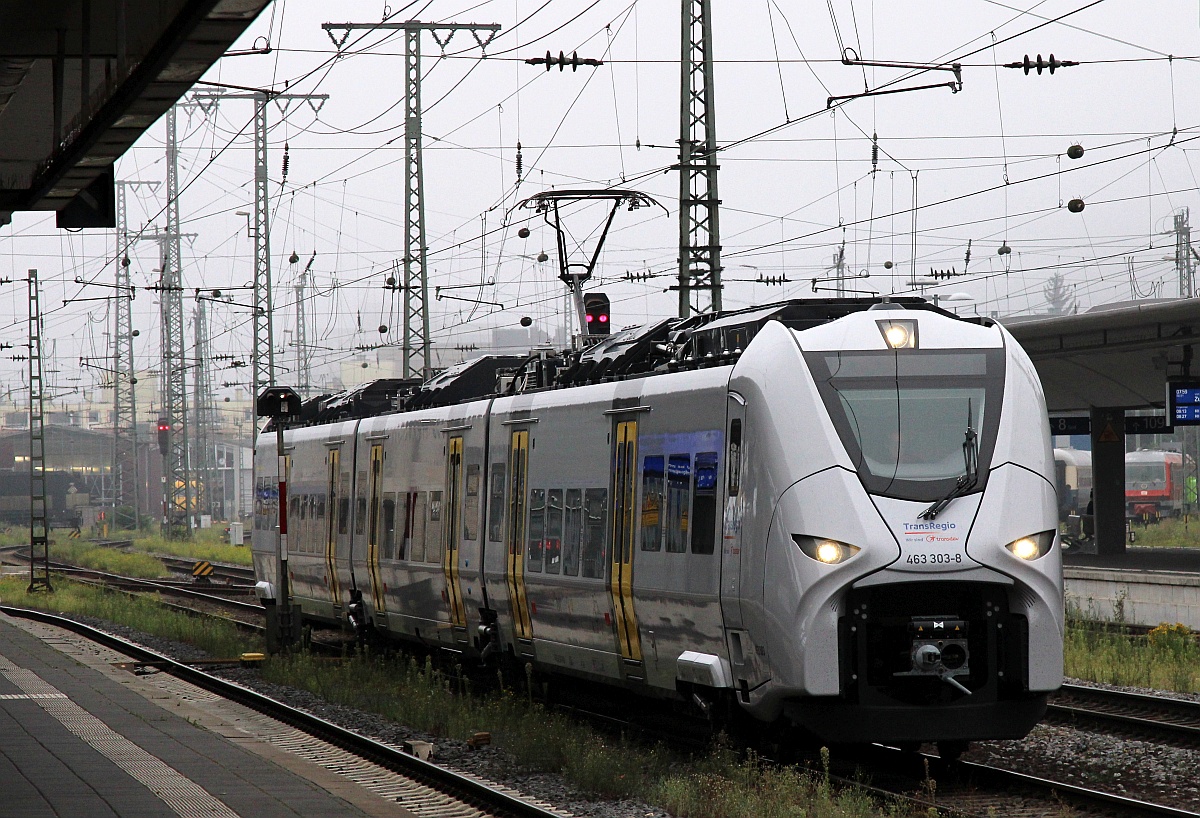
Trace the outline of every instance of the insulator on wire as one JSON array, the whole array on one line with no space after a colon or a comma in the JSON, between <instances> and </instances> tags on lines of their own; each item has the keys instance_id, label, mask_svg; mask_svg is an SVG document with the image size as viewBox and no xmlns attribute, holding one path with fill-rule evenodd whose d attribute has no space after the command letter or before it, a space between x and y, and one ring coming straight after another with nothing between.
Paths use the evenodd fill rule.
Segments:
<instances>
[{"instance_id":1,"label":"insulator on wire","mask_svg":"<svg viewBox=\"0 0 1200 818\"><path fill-rule=\"evenodd\" d=\"M518 140L516 147L517 148L515 161L516 171L516 176L518 183L523 179L523 162L522 145Z\"/></svg>"},{"instance_id":2,"label":"insulator on wire","mask_svg":"<svg viewBox=\"0 0 1200 818\"><path fill-rule=\"evenodd\" d=\"M285 181L288 175L290 159L289 152L289 145L286 141L282 163L282 176Z\"/></svg>"},{"instance_id":3,"label":"insulator on wire","mask_svg":"<svg viewBox=\"0 0 1200 818\"><path fill-rule=\"evenodd\" d=\"M1042 54L1037 54L1036 60L1032 60L1027 53L1022 61L1005 64L1005 68L1023 69L1024 74L1028 75L1031 69L1035 69L1038 74L1042 74L1044 69L1048 68L1051 75L1060 67L1070 67L1079 65L1078 61L1064 60L1058 60L1053 54L1049 55L1048 61L1043 59Z\"/></svg>"},{"instance_id":4,"label":"insulator on wire","mask_svg":"<svg viewBox=\"0 0 1200 818\"><path fill-rule=\"evenodd\" d=\"M878 139L877 134L873 133L872 138L872 143L871 158L873 170L877 168L879 154Z\"/></svg>"}]
</instances>

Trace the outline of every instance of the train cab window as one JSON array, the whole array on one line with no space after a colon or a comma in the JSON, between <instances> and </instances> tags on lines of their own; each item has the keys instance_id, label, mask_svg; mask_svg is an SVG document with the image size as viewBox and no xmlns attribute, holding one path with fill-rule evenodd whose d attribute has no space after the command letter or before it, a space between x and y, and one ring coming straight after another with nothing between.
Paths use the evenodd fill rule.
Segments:
<instances>
[{"instance_id":1,"label":"train cab window","mask_svg":"<svg viewBox=\"0 0 1200 818\"><path fill-rule=\"evenodd\" d=\"M581 560L581 573L583 577L604 579L608 562L607 545L608 489L586 489L584 496L584 529Z\"/></svg>"},{"instance_id":2,"label":"train cab window","mask_svg":"<svg viewBox=\"0 0 1200 818\"><path fill-rule=\"evenodd\" d=\"M488 541L493 542L502 542L504 533L505 486L506 464L495 464L492 468L488 515L489 519L488 530Z\"/></svg>"},{"instance_id":3,"label":"train cab window","mask_svg":"<svg viewBox=\"0 0 1200 818\"><path fill-rule=\"evenodd\" d=\"M354 531L355 535L360 535L364 534L367 515L367 501L366 497L361 496L357 498Z\"/></svg>"},{"instance_id":4,"label":"train cab window","mask_svg":"<svg viewBox=\"0 0 1200 818\"><path fill-rule=\"evenodd\" d=\"M662 514L664 506L665 478L665 459L662 455L646 456L643 461L641 520L641 551L659 551L662 547Z\"/></svg>"},{"instance_id":5,"label":"train cab window","mask_svg":"<svg viewBox=\"0 0 1200 818\"><path fill-rule=\"evenodd\" d=\"M339 499L338 520L338 528L339 534L347 534L350 514L350 503L349 498L343 497Z\"/></svg>"},{"instance_id":6,"label":"train cab window","mask_svg":"<svg viewBox=\"0 0 1200 818\"><path fill-rule=\"evenodd\" d=\"M816 351L804 353L832 422L865 488L871 493L900 499L928 501L944 497L965 473L964 445L967 428L972 429L976 455L972 464L978 478L974 490L981 490L986 482L998 429L1004 382L1005 354L1003 348L962 350Z\"/></svg>"},{"instance_id":7,"label":"train cab window","mask_svg":"<svg viewBox=\"0 0 1200 818\"><path fill-rule=\"evenodd\" d=\"M396 560L396 502L394 493L389 492L383 495L382 510L382 524L383 532L382 555L384 559Z\"/></svg>"},{"instance_id":8,"label":"train cab window","mask_svg":"<svg viewBox=\"0 0 1200 818\"><path fill-rule=\"evenodd\" d=\"M670 455L667 466L667 489L665 525L666 552L683 553L687 551L689 531L691 488L691 455Z\"/></svg>"},{"instance_id":9,"label":"train cab window","mask_svg":"<svg viewBox=\"0 0 1200 818\"><path fill-rule=\"evenodd\" d=\"M578 489L567 489L565 493L565 517L563 530L562 551L562 573L567 576L577 576L579 572L580 554L580 548L583 531L583 504L582 491Z\"/></svg>"},{"instance_id":10,"label":"train cab window","mask_svg":"<svg viewBox=\"0 0 1200 818\"><path fill-rule=\"evenodd\" d=\"M527 534L527 571L542 572L545 529L545 489L530 489L529 518Z\"/></svg>"},{"instance_id":11,"label":"train cab window","mask_svg":"<svg viewBox=\"0 0 1200 818\"><path fill-rule=\"evenodd\" d=\"M425 547L427 492L410 492L409 497L411 504L409 510L411 523L408 552L409 559L415 562L421 562L425 560Z\"/></svg>"},{"instance_id":12,"label":"train cab window","mask_svg":"<svg viewBox=\"0 0 1200 818\"><path fill-rule=\"evenodd\" d=\"M562 570L563 508L563 491L559 489L553 489L548 492L547 499L545 532L544 565L546 573L559 574Z\"/></svg>"},{"instance_id":13,"label":"train cab window","mask_svg":"<svg viewBox=\"0 0 1200 818\"><path fill-rule=\"evenodd\" d=\"M443 491L429 491L428 521L425 533L425 561L436 563L441 561L443 545L442 540L443 529L442 510L443 504L442 499Z\"/></svg>"},{"instance_id":14,"label":"train cab window","mask_svg":"<svg viewBox=\"0 0 1200 818\"><path fill-rule=\"evenodd\" d=\"M692 508L692 528L691 553L700 555L713 554L715 549L717 506L716 494L718 471L718 457L716 452L704 452L696 454Z\"/></svg>"},{"instance_id":15,"label":"train cab window","mask_svg":"<svg viewBox=\"0 0 1200 818\"><path fill-rule=\"evenodd\" d=\"M740 484L742 453L742 419L735 419L730 423L729 442L729 456L727 465L728 475L728 493L731 497L739 495L740 490Z\"/></svg>"}]
</instances>

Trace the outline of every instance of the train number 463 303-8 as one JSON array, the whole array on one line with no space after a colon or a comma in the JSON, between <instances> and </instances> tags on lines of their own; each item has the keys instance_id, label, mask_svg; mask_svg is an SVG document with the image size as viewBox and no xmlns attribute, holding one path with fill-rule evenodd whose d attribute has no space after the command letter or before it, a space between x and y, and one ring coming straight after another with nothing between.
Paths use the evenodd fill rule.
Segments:
<instances>
[{"instance_id":1,"label":"train number 463 303-8","mask_svg":"<svg viewBox=\"0 0 1200 818\"><path fill-rule=\"evenodd\" d=\"M905 561L910 564L929 564L933 565L940 564L960 564L964 561L961 553L924 552L926 553L911 553L907 555Z\"/></svg>"}]
</instances>

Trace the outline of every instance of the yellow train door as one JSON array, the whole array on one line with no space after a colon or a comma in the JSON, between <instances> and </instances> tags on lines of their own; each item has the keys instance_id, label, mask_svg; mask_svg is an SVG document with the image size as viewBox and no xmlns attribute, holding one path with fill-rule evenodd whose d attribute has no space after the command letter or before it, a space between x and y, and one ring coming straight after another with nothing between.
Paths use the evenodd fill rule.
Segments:
<instances>
[{"instance_id":1,"label":"yellow train door","mask_svg":"<svg viewBox=\"0 0 1200 818\"><path fill-rule=\"evenodd\" d=\"M617 422L613 460L613 493L612 516L613 547L611 553L610 591L614 609L618 643L623 657L628 662L641 663L642 656L638 626L632 598L632 560L636 530L637 420Z\"/></svg>"},{"instance_id":2,"label":"yellow train door","mask_svg":"<svg viewBox=\"0 0 1200 818\"><path fill-rule=\"evenodd\" d=\"M384 586L380 576L380 548L381 482L383 458L383 445L374 443L370 448L369 470L369 494L367 528L367 564L375 613L386 615L386 600Z\"/></svg>"},{"instance_id":3,"label":"yellow train door","mask_svg":"<svg viewBox=\"0 0 1200 818\"><path fill-rule=\"evenodd\" d=\"M507 555L506 574L516 636L527 641L533 638L524 578L524 550L529 434L528 430L512 431L510 446L509 468L511 477L508 502L509 508L507 538Z\"/></svg>"},{"instance_id":4,"label":"yellow train door","mask_svg":"<svg viewBox=\"0 0 1200 818\"><path fill-rule=\"evenodd\" d=\"M327 526L324 546L325 560L326 584L330 595L330 599L336 610L341 605L339 581L336 562L337 525L339 502L339 477L340 449L329 449L327 458L328 470L328 503Z\"/></svg>"},{"instance_id":5,"label":"yellow train door","mask_svg":"<svg viewBox=\"0 0 1200 818\"><path fill-rule=\"evenodd\" d=\"M449 438L447 447L446 496L447 521L444 531L443 568L447 585L447 597L452 625L462 628L466 627L466 615L461 586L458 554L461 534L461 518L463 467L463 437L457 436Z\"/></svg>"}]
</instances>

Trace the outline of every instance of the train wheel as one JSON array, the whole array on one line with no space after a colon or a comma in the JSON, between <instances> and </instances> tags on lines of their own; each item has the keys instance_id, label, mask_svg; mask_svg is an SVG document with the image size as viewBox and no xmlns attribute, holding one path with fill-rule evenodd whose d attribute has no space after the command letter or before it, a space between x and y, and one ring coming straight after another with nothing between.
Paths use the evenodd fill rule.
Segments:
<instances>
[{"instance_id":1,"label":"train wheel","mask_svg":"<svg viewBox=\"0 0 1200 818\"><path fill-rule=\"evenodd\" d=\"M964 741L938 741L937 746L939 755L944 761L949 762L957 761L962 754L968 749L968 742Z\"/></svg>"}]
</instances>

